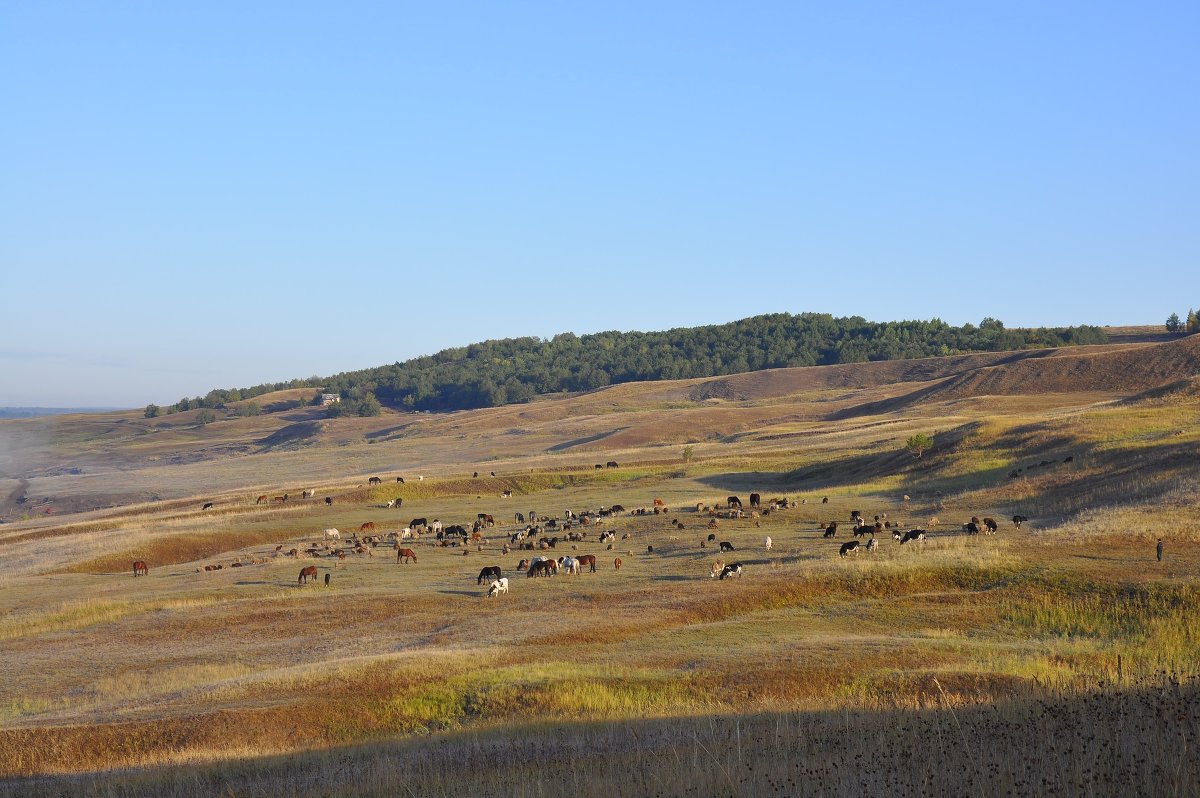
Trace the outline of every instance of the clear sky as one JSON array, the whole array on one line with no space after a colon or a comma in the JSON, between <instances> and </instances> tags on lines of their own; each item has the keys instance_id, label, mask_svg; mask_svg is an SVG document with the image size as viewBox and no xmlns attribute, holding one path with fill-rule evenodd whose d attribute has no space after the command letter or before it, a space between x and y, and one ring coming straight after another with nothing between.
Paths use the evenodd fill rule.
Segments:
<instances>
[{"instance_id":1,"label":"clear sky","mask_svg":"<svg viewBox=\"0 0 1200 798\"><path fill-rule=\"evenodd\" d=\"M810 3L735 2L149 3L0 2L0 405L139 406L235 387L375 366L486 338L694 326L770 312L826 312L880 320L939 317L954 324L994 316L1010 325L1157 323L1200 303L1200 8L1198 2Z\"/></svg>"}]
</instances>

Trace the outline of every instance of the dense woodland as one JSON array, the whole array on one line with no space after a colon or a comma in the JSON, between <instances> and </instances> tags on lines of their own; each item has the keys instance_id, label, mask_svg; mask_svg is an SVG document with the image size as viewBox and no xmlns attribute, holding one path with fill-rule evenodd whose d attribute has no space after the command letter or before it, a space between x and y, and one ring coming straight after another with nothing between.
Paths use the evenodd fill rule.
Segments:
<instances>
[{"instance_id":1,"label":"dense woodland","mask_svg":"<svg viewBox=\"0 0 1200 798\"><path fill-rule=\"evenodd\" d=\"M758 316L725 324L654 332L605 332L579 336L566 332L548 340L532 337L486 341L372 369L232 390L214 390L207 397L182 401L166 411L210 407L284 388L311 387L341 394L343 401L331 413L377 414L381 405L410 410L458 410L524 402L538 395L585 390L626 382L716 376L771 368L822 365L949 355L961 353L1104 343L1107 335L1096 326L1007 330L1001 321L986 317L979 325L952 326L940 320L877 323L858 317L836 318L827 314L782 314Z\"/></svg>"}]
</instances>

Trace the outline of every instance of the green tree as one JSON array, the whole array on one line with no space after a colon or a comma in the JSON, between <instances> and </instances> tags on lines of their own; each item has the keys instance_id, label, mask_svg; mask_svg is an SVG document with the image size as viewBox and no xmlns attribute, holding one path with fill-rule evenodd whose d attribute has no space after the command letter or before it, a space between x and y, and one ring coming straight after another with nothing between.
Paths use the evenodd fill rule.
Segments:
<instances>
[{"instance_id":1,"label":"green tree","mask_svg":"<svg viewBox=\"0 0 1200 798\"><path fill-rule=\"evenodd\" d=\"M238 406L236 410L237 415L242 417L257 416L261 414L261 406L256 402L252 401Z\"/></svg>"},{"instance_id":2,"label":"green tree","mask_svg":"<svg viewBox=\"0 0 1200 798\"><path fill-rule=\"evenodd\" d=\"M161 413L161 408L154 404L148 404L145 409L144 413L144 417L148 419L158 417Z\"/></svg>"},{"instance_id":3,"label":"green tree","mask_svg":"<svg viewBox=\"0 0 1200 798\"><path fill-rule=\"evenodd\" d=\"M381 415L382 409L379 401L373 393L367 392L356 404L355 412L359 416L372 417Z\"/></svg>"},{"instance_id":4,"label":"green tree","mask_svg":"<svg viewBox=\"0 0 1200 798\"><path fill-rule=\"evenodd\" d=\"M690 463L694 456L694 449L692 445L688 445L683 448L682 454L682 458L685 463Z\"/></svg>"},{"instance_id":5,"label":"green tree","mask_svg":"<svg viewBox=\"0 0 1200 798\"><path fill-rule=\"evenodd\" d=\"M1200 332L1200 314L1197 314L1196 311L1189 309L1186 324L1186 332L1191 333Z\"/></svg>"},{"instance_id":6,"label":"green tree","mask_svg":"<svg viewBox=\"0 0 1200 798\"><path fill-rule=\"evenodd\" d=\"M205 408L199 411L196 416L196 420L199 425L204 426L216 420L216 414L211 409Z\"/></svg>"},{"instance_id":7,"label":"green tree","mask_svg":"<svg viewBox=\"0 0 1200 798\"><path fill-rule=\"evenodd\" d=\"M1183 323L1177 313L1173 313L1166 319L1166 330L1170 333L1176 333L1180 331Z\"/></svg>"},{"instance_id":8,"label":"green tree","mask_svg":"<svg viewBox=\"0 0 1200 798\"><path fill-rule=\"evenodd\" d=\"M917 433L911 437L906 441L905 448L918 459L922 458L924 452L932 448L934 442L932 436L925 435L924 433Z\"/></svg>"}]
</instances>

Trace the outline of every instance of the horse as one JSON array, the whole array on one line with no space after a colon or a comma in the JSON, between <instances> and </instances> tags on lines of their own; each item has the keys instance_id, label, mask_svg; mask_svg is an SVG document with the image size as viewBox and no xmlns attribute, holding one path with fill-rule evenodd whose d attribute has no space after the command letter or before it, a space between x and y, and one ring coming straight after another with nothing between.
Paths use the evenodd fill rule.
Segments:
<instances>
[{"instance_id":1,"label":"horse","mask_svg":"<svg viewBox=\"0 0 1200 798\"><path fill-rule=\"evenodd\" d=\"M316 566L309 565L301 569L298 578L298 585L305 584L310 578L315 581L318 575L318 570Z\"/></svg>"},{"instance_id":2,"label":"horse","mask_svg":"<svg viewBox=\"0 0 1200 798\"><path fill-rule=\"evenodd\" d=\"M585 565L589 567L591 573L597 572L597 564L595 555L588 554L586 555L582 555L577 558L581 570Z\"/></svg>"},{"instance_id":3,"label":"horse","mask_svg":"<svg viewBox=\"0 0 1200 798\"><path fill-rule=\"evenodd\" d=\"M489 597L493 597L501 593L507 594L509 591L509 580L506 578L499 578L491 583L487 596Z\"/></svg>"},{"instance_id":4,"label":"horse","mask_svg":"<svg viewBox=\"0 0 1200 798\"><path fill-rule=\"evenodd\" d=\"M324 576L324 583L325 587L329 587L331 580L331 573L327 572Z\"/></svg>"},{"instance_id":5,"label":"horse","mask_svg":"<svg viewBox=\"0 0 1200 798\"><path fill-rule=\"evenodd\" d=\"M148 575L148 566L146 562L142 561L135 561L132 566L133 568L133 574L135 577L139 575Z\"/></svg>"},{"instance_id":6,"label":"horse","mask_svg":"<svg viewBox=\"0 0 1200 798\"><path fill-rule=\"evenodd\" d=\"M485 578L496 580L501 579L502 575L500 566L487 566L482 569L479 574L477 580L477 585L482 583Z\"/></svg>"},{"instance_id":7,"label":"horse","mask_svg":"<svg viewBox=\"0 0 1200 798\"><path fill-rule=\"evenodd\" d=\"M267 502L269 496L265 495L259 495L256 501L256 504L261 504Z\"/></svg>"},{"instance_id":8,"label":"horse","mask_svg":"<svg viewBox=\"0 0 1200 798\"><path fill-rule=\"evenodd\" d=\"M376 531L376 523L369 521L364 523L360 527L360 532L372 531Z\"/></svg>"},{"instance_id":9,"label":"horse","mask_svg":"<svg viewBox=\"0 0 1200 798\"><path fill-rule=\"evenodd\" d=\"M381 478L373 476L368 479L369 485L378 485L382 483Z\"/></svg>"},{"instance_id":10,"label":"horse","mask_svg":"<svg viewBox=\"0 0 1200 798\"><path fill-rule=\"evenodd\" d=\"M408 548L402 548L397 550L397 563L406 562L410 558L413 563L417 562L417 557L414 551Z\"/></svg>"}]
</instances>

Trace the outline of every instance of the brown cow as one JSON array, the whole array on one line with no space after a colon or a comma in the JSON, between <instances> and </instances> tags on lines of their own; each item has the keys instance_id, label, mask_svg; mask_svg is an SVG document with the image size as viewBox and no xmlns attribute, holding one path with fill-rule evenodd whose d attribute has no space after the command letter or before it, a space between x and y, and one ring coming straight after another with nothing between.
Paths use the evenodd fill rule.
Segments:
<instances>
[{"instance_id":1,"label":"brown cow","mask_svg":"<svg viewBox=\"0 0 1200 798\"><path fill-rule=\"evenodd\" d=\"M135 561L133 564L133 574L135 577L139 575L148 575L148 566L146 562L142 561Z\"/></svg>"},{"instance_id":2,"label":"brown cow","mask_svg":"<svg viewBox=\"0 0 1200 798\"><path fill-rule=\"evenodd\" d=\"M618 571L620 570L623 563L622 562L622 558L618 557L614 559L614 569Z\"/></svg>"},{"instance_id":3,"label":"brown cow","mask_svg":"<svg viewBox=\"0 0 1200 798\"><path fill-rule=\"evenodd\" d=\"M585 565L590 567L590 573L595 573L597 570L596 556L589 554L585 555L582 555L577 558L581 570Z\"/></svg>"},{"instance_id":4,"label":"brown cow","mask_svg":"<svg viewBox=\"0 0 1200 798\"><path fill-rule=\"evenodd\" d=\"M298 577L298 585L305 584L310 578L315 581L318 575L318 570L316 566L307 566L302 568Z\"/></svg>"},{"instance_id":5,"label":"brown cow","mask_svg":"<svg viewBox=\"0 0 1200 798\"><path fill-rule=\"evenodd\" d=\"M372 531L376 531L376 523L369 521L364 523L360 527L360 532Z\"/></svg>"},{"instance_id":6,"label":"brown cow","mask_svg":"<svg viewBox=\"0 0 1200 798\"><path fill-rule=\"evenodd\" d=\"M397 562L407 562L410 557L412 562L417 562L417 557L414 551L408 548L402 548L397 550Z\"/></svg>"}]
</instances>

